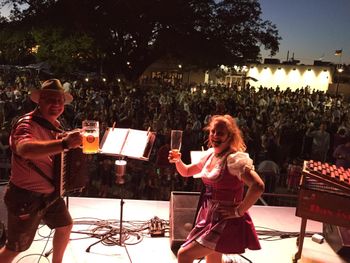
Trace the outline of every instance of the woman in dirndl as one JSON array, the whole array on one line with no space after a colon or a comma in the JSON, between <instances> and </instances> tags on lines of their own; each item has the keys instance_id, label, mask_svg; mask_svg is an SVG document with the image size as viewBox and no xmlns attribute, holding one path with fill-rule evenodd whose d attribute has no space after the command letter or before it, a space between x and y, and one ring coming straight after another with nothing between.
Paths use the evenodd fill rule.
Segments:
<instances>
[{"instance_id":1,"label":"woman in dirndl","mask_svg":"<svg viewBox=\"0 0 350 263\"><path fill-rule=\"evenodd\" d=\"M206 263L221 263L223 254L239 254L244 253L245 249L256 250L261 249L252 219L248 212L249 208L254 205L264 191L264 184L261 178L254 170L253 161L245 151L245 146L241 132L234 119L229 115L214 115L205 130L209 131L208 143L209 149L204 151L199 161L188 165L181 162L181 153L179 157L170 150L169 155L169 161L175 164L177 171L184 177L200 177L205 187L200 199L200 208L197 215L195 224L184 243L178 251L177 258L179 263L191 263L196 259L205 258ZM247 192L243 191L246 184Z\"/></svg>"}]
</instances>

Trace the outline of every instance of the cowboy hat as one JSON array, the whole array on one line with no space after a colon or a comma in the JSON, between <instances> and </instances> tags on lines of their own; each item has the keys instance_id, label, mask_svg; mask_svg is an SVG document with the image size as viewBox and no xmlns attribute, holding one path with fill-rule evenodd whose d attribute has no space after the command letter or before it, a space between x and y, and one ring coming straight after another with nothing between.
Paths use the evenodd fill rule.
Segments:
<instances>
[{"instance_id":1,"label":"cowboy hat","mask_svg":"<svg viewBox=\"0 0 350 263\"><path fill-rule=\"evenodd\" d=\"M46 91L53 91L64 95L65 100L65 104L69 104L73 99L73 97L69 92L65 92L65 91L59 79L50 79L43 82L40 89L34 89L30 91L30 97L33 102L38 103L40 98L41 92Z\"/></svg>"}]
</instances>

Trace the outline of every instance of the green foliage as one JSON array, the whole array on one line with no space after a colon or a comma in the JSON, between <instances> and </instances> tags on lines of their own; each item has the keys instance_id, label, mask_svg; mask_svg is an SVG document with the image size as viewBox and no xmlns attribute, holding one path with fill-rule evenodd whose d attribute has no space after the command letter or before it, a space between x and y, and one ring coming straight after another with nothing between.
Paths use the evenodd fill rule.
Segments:
<instances>
[{"instance_id":1,"label":"green foliage","mask_svg":"<svg viewBox=\"0 0 350 263\"><path fill-rule=\"evenodd\" d=\"M35 42L39 45L37 56L40 61L49 61L54 71L60 73L68 73L81 68L93 63L96 59L94 56L96 52L93 52L93 40L89 36L82 34L71 34L67 35L63 29L59 28L52 29L48 28L43 28L39 29L33 30L33 35Z\"/></svg>"},{"instance_id":2,"label":"green foliage","mask_svg":"<svg viewBox=\"0 0 350 263\"><path fill-rule=\"evenodd\" d=\"M11 25L1 29L0 32L0 48L1 54L0 59L0 63L4 64L21 65L32 63L35 61L35 56L31 52L31 48L34 44L33 39L29 31L24 31L20 30L15 26Z\"/></svg>"},{"instance_id":3,"label":"green foliage","mask_svg":"<svg viewBox=\"0 0 350 263\"><path fill-rule=\"evenodd\" d=\"M38 1L34 0L0 0L0 3L13 3L15 8L12 14L10 26L14 23L19 26L17 30L27 33L28 27L34 41L39 47L37 58L41 60L47 60L57 72L65 72L81 69L103 72L110 75L123 74L128 80L136 80L150 64L166 56L171 56L184 66L184 70L195 67L209 69L215 68L222 64L230 65L247 63L246 62L260 59L260 46L266 47L273 55L278 49L280 37L276 28L271 22L262 20L260 4L257 0L162 0L54 0Z\"/></svg>"}]
</instances>

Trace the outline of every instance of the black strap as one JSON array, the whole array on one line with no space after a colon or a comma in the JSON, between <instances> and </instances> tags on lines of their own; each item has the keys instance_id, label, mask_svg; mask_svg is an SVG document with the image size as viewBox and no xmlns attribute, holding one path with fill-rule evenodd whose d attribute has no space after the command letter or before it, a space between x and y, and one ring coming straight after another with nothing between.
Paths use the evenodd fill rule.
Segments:
<instances>
[{"instance_id":1,"label":"black strap","mask_svg":"<svg viewBox=\"0 0 350 263\"><path fill-rule=\"evenodd\" d=\"M64 132L63 129L61 129L53 125L52 123L45 119L39 116L35 115L34 116L34 112L30 112L30 113L24 115L20 117L19 118L15 123L13 127L14 130L20 123L27 122L31 120L32 120L36 122L41 126L49 130L50 130L61 133Z\"/></svg>"},{"instance_id":2,"label":"black strap","mask_svg":"<svg viewBox=\"0 0 350 263\"><path fill-rule=\"evenodd\" d=\"M202 187L201 190L197 204L196 212L195 213L194 220L192 226L192 228L194 228L196 224L196 220L201 206L202 206L204 198L204 195L206 191L206 187L204 183L202 183ZM211 154L210 153L207 157L207 158L204 163L205 164L208 160L210 158Z\"/></svg>"},{"instance_id":3,"label":"black strap","mask_svg":"<svg viewBox=\"0 0 350 263\"><path fill-rule=\"evenodd\" d=\"M45 179L52 185L55 186L53 179L52 179L48 176L36 165L32 161L28 160L27 162L28 166L29 166Z\"/></svg>"},{"instance_id":4,"label":"black strap","mask_svg":"<svg viewBox=\"0 0 350 263\"><path fill-rule=\"evenodd\" d=\"M36 122L41 126L47 129L57 132L63 132L63 130L56 127L50 122L47 120L41 117L37 116L33 114L35 112L31 112L29 113L24 115L19 118L15 123L12 129L14 130L19 124L32 120ZM45 179L52 185L55 186L54 181L53 179L52 179L43 172L35 163L30 160L27 160L27 162L28 166L32 168L34 170ZM12 153L15 155L21 158L20 156L15 153Z\"/></svg>"}]
</instances>

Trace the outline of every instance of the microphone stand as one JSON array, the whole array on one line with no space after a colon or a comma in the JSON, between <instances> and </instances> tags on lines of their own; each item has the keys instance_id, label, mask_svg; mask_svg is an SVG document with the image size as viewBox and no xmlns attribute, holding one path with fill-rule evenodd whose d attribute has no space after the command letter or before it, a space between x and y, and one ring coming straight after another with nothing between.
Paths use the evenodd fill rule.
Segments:
<instances>
[{"instance_id":1,"label":"microphone stand","mask_svg":"<svg viewBox=\"0 0 350 263\"><path fill-rule=\"evenodd\" d=\"M124 247L129 259L130 263L132 263L132 261L129 253L123 239L123 208L125 201L124 203L123 195L124 195L123 191L123 187L121 187L120 208L120 214L119 235L119 240L118 244L120 247ZM120 159L115 161L115 174L116 176L115 183L119 185L123 185L125 183L125 179L124 177L126 169L127 162L123 159ZM116 232L112 230L105 234L104 235L101 239L94 243L89 246L86 250L86 252L90 252L91 247L101 242L102 242L115 235Z\"/></svg>"},{"instance_id":2,"label":"microphone stand","mask_svg":"<svg viewBox=\"0 0 350 263\"><path fill-rule=\"evenodd\" d=\"M115 183L121 185L125 183L124 175L125 175L126 166L127 162L124 160L118 160L115 162L116 174L116 179ZM123 191L123 187L121 188L120 207L120 219L119 242L119 246L123 246L122 238L122 234L123 216L123 208L125 201L124 203L123 195L124 195Z\"/></svg>"}]
</instances>

